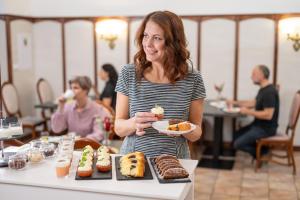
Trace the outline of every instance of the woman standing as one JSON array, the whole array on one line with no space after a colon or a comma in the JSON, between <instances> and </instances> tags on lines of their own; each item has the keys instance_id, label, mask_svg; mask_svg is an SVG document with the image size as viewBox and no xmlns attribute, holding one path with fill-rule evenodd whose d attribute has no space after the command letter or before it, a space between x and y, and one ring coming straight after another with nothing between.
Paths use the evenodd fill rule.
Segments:
<instances>
[{"instance_id":1,"label":"woman standing","mask_svg":"<svg viewBox=\"0 0 300 200\"><path fill-rule=\"evenodd\" d=\"M137 32L136 40L139 49L134 58L134 64L124 66L121 72L116 88L117 96L116 113L115 130L118 135L122 137L126 136L121 148L123 154L135 151L139 151L144 152L146 156L156 156L164 153L174 155L180 158L190 158L190 153L188 147L187 140L194 141L198 140L202 133L201 126L203 107L203 100L205 97L205 90L202 78L200 74L189 67L188 63L190 54L187 47L183 24L180 18L174 13L167 11L159 11L148 14L145 18ZM178 137L173 137L162 134L152 128L151 123L158 120L150 111L155 105L157 104L164 108L164 118L169 119L173 118L187 120L196 125L196 130Z\"/></svg>"}]
</instances>

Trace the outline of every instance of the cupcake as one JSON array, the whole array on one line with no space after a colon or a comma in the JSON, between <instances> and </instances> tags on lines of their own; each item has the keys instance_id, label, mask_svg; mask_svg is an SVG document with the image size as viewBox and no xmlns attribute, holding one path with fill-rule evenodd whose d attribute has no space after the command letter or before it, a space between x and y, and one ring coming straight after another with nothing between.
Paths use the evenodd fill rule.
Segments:
<instances>
[{"instance_id":1,"label":"cupcake","mask_svg":"<svg viewBox=\"0 0 300 200\"><path fill-rule=\"evenodd\" d=\"M98 153L103 152L109 153L109 148L103 145L101 146L97 149L97 151Z\"/></svg>"},{"instance_id":2,"label":"cupcake","mask_svg":"<svg viewBox=\"0 0 300 200\"><path fill-rule=\"evenodd\" d=\"M155 114L155 117L157 117L159 121L160 120L163 119L164 115L164 109L158 105L155 105L155 107L151 109L151 113Z\"/></svg>"},{"instance_id":3,"label":"cupcake","mask_svg":"<svg viewBox=\"0 0 300 200\"><path fill-rule=\"evenodd\" d=\"M98 171L103 172L107 172L111 170L112 168L111 161L109 157L108 159L102 158L98 159L100 158L98 158L96 165L96 166L98 170Z\"/></svg>"},{"instance_id":4,"label":"cupcake","mask_svg":"<svg viewBox=\"0 0 300 200\"><path fill-rule=\"evenodd\" d=\"M90 163L84 162L80 162L78 167L77 172L78 176L83 177L87 177L91 176L93 171L92 172L92 167Z\"/></svg>"}]
</instances>

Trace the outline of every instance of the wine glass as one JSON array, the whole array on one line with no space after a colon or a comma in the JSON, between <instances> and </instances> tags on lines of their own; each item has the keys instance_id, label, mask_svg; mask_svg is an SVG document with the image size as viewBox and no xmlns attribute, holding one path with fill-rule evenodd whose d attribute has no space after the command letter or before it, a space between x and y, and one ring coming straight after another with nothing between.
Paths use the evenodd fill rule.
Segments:
<instances>
[{"instance_id":1,"label":"wine glass","mask_svg":"<svg viewBox=\"0 0 300 200\"><path fill-rule=\"evenodd\" d=\"M223 98L221 94L223 90L224 86L225 83L223 82L224 83L216 84L215 82L214 87L214 88L217 92L218 93L217 98L217 100L222 100L222 98Z\"/></svg>"},{"instance_id":2,"label":"wine glass","mask_svg":"<svg viewBox=\"0 0 300 200\"><path fill-rule=\"evenodd\" d=\"M105 132L104 136L104 140L103 142L107 147L110 143L109 138L109 135L111 127L111 122L109 117L105 117L104 122L103 120L103 125Z\"/></svg>"}]
</instances>

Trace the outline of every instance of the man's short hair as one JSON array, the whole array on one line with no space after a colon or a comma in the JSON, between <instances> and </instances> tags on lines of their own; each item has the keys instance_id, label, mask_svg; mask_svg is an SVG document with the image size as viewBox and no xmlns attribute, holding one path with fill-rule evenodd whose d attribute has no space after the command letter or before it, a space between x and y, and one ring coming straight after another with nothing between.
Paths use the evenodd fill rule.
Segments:
<instances>
[{"instance_id":1,"label":"man's short hair","mask_svg":"<svg viewBox=\"0 0 300 200\"><path fill-rule=\"evenodd\" d=\"M69 84L76 83L84 90L86 90L88 94L92 86L92 83L89 77L85 76L77 76L75 77L69 81Z\"/></svg>"},{"instance_id":2,"label":"man's short hair","mask_svg":"<svg viewBox=\"0 0 300 200\"><path fill-rule=\"evenodd\" d=\"M270 75L270 71L268 67L265 65L258 65L258 67L263 74L266 79L268 79Z\"/></svg>"}]
</instances>

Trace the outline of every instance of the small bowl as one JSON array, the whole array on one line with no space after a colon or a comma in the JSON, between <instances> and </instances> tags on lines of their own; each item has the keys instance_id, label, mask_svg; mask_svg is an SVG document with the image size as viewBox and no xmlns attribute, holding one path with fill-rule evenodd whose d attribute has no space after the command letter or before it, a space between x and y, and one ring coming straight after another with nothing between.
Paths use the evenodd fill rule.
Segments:
<instances>
[{"instance_id":1,"label":"small bowl","mask_svg":"<svg viewBox=\"0 0 300 200\"><path fill-rule=\"evenodd\" d=\"M55 154L56 147L55 146L53 143L45 143L40 147L40 151L43 152L45 158L49 158L54 156Z\"/></svg>"},{"instance_id":2,"label":"small bowl","mask_svg":"<svg viewBox=\"0 0 300 200\"><path fill-rule=\"evenodd\" d=\"M41 150L34 148L30 150L28 155L29 159L30 162L33 163L38 163L44 160L45 156L44 158L44 154Z\"/></svg>"},{"instance_id":3,"label":"small bowl","mask_svg":"<svg viewBox=\"0 0 300 200\"><path fill-rule=\"evenodd\" d=\"M26 162L27 158L28 157L24 154L15 154L17 155L13 155L9 157L8 166L11 169L17 170L21 170L25 168L27 164Z\"/></svg>"}]
</instances>

